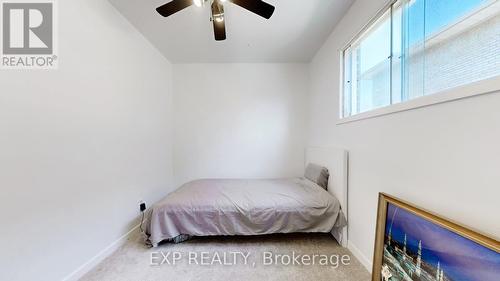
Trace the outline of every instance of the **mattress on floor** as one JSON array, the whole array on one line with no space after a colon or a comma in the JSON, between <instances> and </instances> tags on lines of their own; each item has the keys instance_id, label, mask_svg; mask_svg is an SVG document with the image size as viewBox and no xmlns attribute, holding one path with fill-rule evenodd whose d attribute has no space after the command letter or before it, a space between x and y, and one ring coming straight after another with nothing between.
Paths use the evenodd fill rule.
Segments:
<instances>
[{"instance_id":1,"label":"mattress on floor","mask_svg":"<svg viewBox=\"0 0 500 281\"><path fill-rule=\"evenodd\" d=\"M187 183L153 206L147 221L147 232L149 236L149 241L154 247L163 240L175 241L189 236L242 235L257 235L277 233L316 232L331 232L335 229L340 229L346 225L346 220L341 210L339 201L328 192L316 184L304 178L274 179L268 180L214 179L199 180Z\"/></svg>"}]
</instances>

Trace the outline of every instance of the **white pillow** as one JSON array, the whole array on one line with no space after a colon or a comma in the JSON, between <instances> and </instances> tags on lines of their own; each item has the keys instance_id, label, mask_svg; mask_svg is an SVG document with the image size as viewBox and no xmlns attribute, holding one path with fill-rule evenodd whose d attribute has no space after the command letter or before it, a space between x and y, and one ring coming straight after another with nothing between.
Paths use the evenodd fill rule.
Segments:
<instances>
[{"instance_id":1,"label":"white pillow","mask_svg":"<svg viewBox=\"0 0 500 281\"><path fill-rule=\"evenodd\" d=\"M306 168L304 177L312 181L326 190L328 186L329 173L327 168L317 165L318 164L309 163Z\"/></svg>"}]
</instances>

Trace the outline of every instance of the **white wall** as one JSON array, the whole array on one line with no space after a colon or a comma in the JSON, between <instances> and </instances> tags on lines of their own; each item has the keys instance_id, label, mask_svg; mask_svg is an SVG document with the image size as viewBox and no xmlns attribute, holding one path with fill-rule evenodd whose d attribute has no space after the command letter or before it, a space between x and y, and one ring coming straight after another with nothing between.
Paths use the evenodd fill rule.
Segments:
<instances>
[{"instance_id":1,"label":"white wall","mask_svg":"<svg viewBox=\"0 0 500 281\"><path fill-rule=\"evenodd\" d=\"M308 83L308 72L307 65L301 64L181 64L174 66L174 114L175 118L174 164L175 180L178 185L197 178L264 178L297 176L303 174L304 148L307 118L306 110Z\"/></svg>"},{"instance_id":2,"label":"white wall","mask_svg":"<svg viewBox=\"0 0 500 281\"><path fill-rule=\"evenodd\" d=\"M315 57L310 66L311 75L309 136L308 143L312 145L336 145L344 147L350 151L349 240L365 257L365 264L372 261L378 192L387 192L500 239L500 226L499 222L500 174L497 169L500 165L500 96L499 92L491 94L424 108L336 126L339 114L339 51L387 1L383 0L357 0Z\"/></svg>"},{"instance_id":3,"label":"white wall","mask_svg":"<svg viewBox=\"0 0 500 281\"><path fill-rule=\"evenodd\" d=\"M143 199L150 203L158 200L172 189L171 65L106 1L92 0L59 1L59 69L52 71L0 71L0 190L1 194L0 213L0 280L61 280L136 225L138 213L138 200Z\"/></svg>"}]
</instances>

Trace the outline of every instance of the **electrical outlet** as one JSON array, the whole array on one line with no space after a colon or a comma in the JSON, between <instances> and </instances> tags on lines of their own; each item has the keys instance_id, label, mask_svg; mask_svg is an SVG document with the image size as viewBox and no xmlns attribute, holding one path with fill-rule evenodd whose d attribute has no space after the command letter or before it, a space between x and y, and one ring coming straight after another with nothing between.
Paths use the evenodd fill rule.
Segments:
<instances>
[{"instance_id":1,"label":"electrical outlet","mask_svg":"<svg viewBox=\"0 0 500 281\"><path fill-rule=\"evenodd\" d=\"M146 204L145 202L141 200L139 203L139 208L141 212L144 212L146 209Z\"/></svg>"}]
</instances>

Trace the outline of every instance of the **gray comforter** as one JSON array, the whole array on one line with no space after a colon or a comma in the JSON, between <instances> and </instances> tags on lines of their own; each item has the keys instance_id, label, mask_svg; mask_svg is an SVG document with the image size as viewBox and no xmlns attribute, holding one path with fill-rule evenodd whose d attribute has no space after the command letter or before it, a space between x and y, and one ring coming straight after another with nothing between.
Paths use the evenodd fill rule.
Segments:
<instances>
[{"instance_id":1,"label":"gray comforter","mask_svg":"<svg viewBox=\"0 0 500 281\"><path fill-rule=\"evenodd\" d=\"M154 247L164 240L175 241L182 237L197 236L230 235L256 235L276 233L311 232L330 232L335 235L340 229L346 225L346 220L340 209L339 201L324 189L309 180L301 178L294 179L262 180L199 180L187 183L153 206L152 210L149 214L147 229L150 242Z\"/></svg>"}]
</instances>

